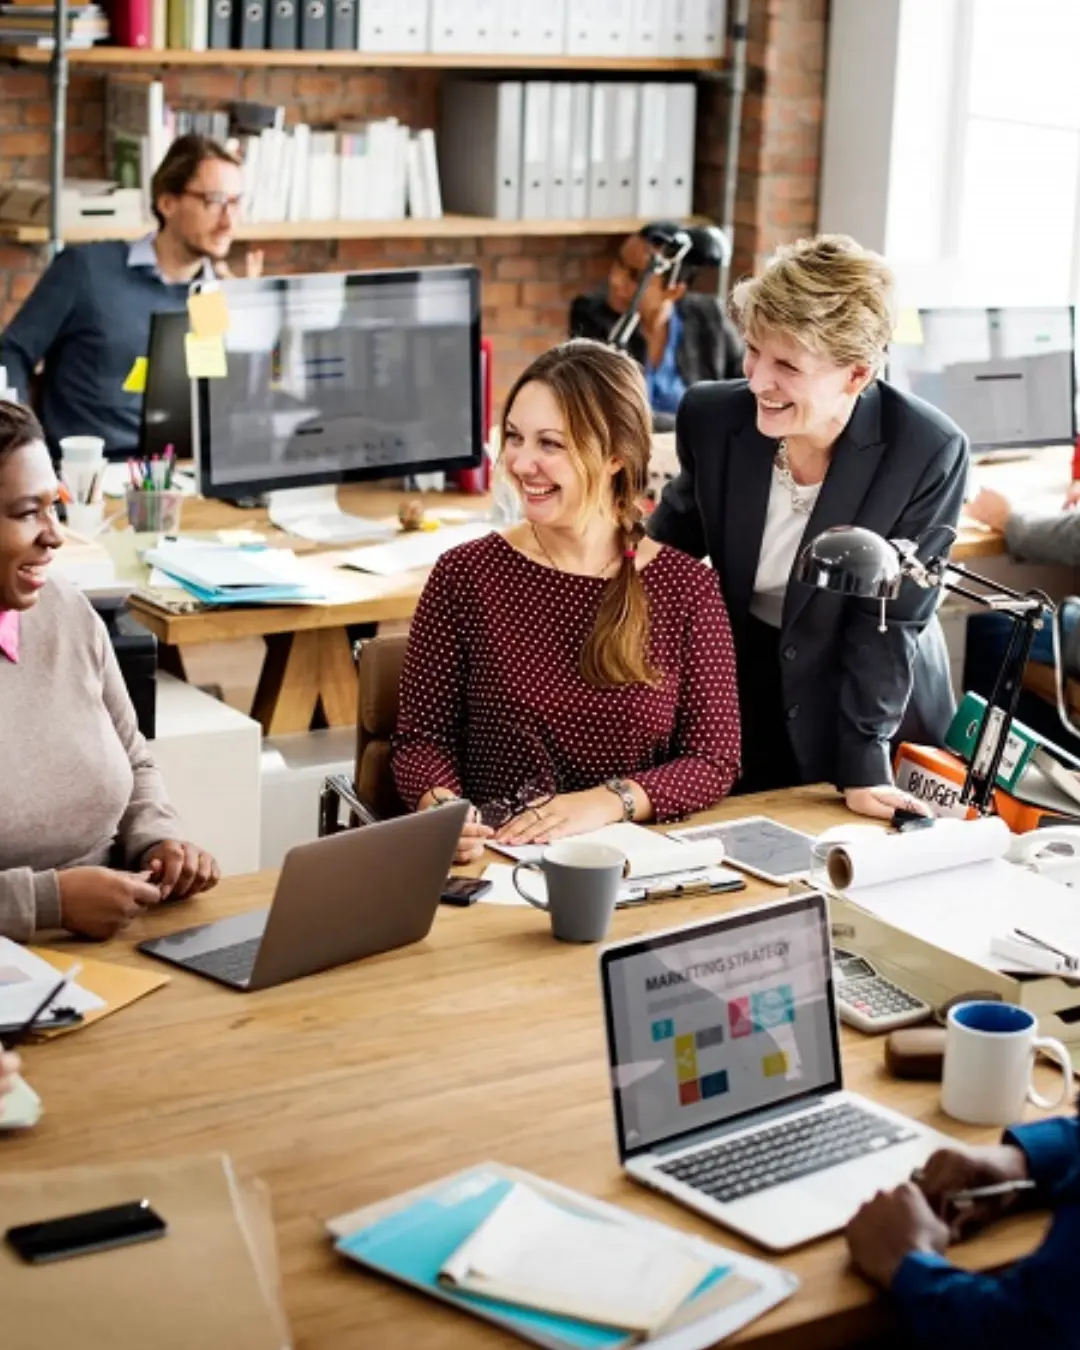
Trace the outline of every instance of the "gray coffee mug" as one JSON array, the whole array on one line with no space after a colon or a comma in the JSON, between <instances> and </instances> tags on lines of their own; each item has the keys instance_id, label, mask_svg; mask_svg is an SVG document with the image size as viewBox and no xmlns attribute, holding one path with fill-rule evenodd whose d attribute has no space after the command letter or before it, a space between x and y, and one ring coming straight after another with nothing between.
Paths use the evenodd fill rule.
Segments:
<instances>
[{"instance_id":1,"label":"gray coffee mug","mask_svg":"<svg viewBox=\"0 0 1080 1350\"><path fill-rule=\"evenodd\" d=\"M598 942L606 936L611 922L626 864L625 855L609 845L577 840L565 840L548 847L539 863L531 862L517 863L513 873L513 883L518 892L530 905L546 911L550 915L553 937L570 942ZM540 872L546 880L547 903L526 892L519 881L519 873L529 870Z\"/></svg>"}]
</instances>

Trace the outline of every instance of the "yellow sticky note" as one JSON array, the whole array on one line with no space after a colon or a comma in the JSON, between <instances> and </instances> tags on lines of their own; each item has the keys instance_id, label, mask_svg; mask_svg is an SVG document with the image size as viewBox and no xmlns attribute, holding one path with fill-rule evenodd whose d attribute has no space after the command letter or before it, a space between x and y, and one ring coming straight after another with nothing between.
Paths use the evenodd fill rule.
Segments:
<instances>
[{"instance_id":1,"label":"yellow sticky note","mask_svg":"<svg viewBox=\"0 0 1080 1350\"><path fill-rule=\"evenodd\" d=\"M188 298L187 305L192 328L195 334L201 338L223 337L229 329L229 315L224 292L218 287L193 292Z\"/></svg>"},{"instance_id":2,"label":"yellow sticky note","mask_svg":"<svg viewBox=\"0 0 1080 1350\"><path fill-rule=\"evenodd\" d=\"M123 392L140 394L145 393L148 368L148 360L144 355L136 358L122 386Z\"/></svg>"},{"instance_id":3,"label":"yellow sticky note","mask_svg":"<svg viewBox=\"0 0 1080 1350\"><path fill-rule=\"evenodd\" d=\"M188 377L192 379L203 378L209 379L224 378L227 374L226 355L221 335L203 337L189 331L185 336L185 353Z\"/></svg>"},{"instance_id":4,"label":"yellow sticky note","mask_svg":"<svg viewBox=\"0 0 1080 1350\"><path fill-rule=\"evenodd\" d=\"M900 311L895 329L892 336L892 343L899 345L922 345L924 341L920 315L918 309L908 308Z\"/></svg>"}]
</instances>

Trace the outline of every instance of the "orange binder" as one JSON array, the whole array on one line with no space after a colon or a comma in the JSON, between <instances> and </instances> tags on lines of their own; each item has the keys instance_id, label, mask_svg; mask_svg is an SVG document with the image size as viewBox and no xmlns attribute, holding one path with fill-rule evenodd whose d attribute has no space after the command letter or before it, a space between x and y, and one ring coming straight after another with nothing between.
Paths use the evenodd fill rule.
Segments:
<instances>
[{"instance_id":1,"label":"orange binder","mask_svg":"<svg viewBox=\"0 0 1080 1350\"><path fill-rule=\"evenodd\" d=\"M951 751L937 747L902 743L898 749L894 764L894 775L897 786L931 807L935 815L972 818L976 812L960 805L959 798L967 773L967 764ZM994 809L1014 833L1021 833L1038 828L1042 825L1075 821L1077 817L1026 803L1000 788L996 788L993 797Z\"/></svg>"}]
</instances>

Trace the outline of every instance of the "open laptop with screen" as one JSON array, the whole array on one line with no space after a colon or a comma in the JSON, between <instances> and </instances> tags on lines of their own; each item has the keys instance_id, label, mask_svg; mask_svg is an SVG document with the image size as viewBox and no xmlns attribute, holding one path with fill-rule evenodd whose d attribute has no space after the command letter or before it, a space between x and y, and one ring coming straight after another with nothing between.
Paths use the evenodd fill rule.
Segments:
<instances>
[{"instance_id":1,"label":"open laptop with screen","mask_svg":"<svg viewBox=\"0 0 1080 1350\"><path fill-rule=\"evenodd\" d=\"M772 1250L784 1250L844 1227L859 1205L879 1189L900 1183L949 1139L843 1088L826 900L819 892L611 946L600 957L618 1149L627 1174Z\"/></svg>"},{"instance_id":2,"label":"open laptop with screen","mask_svg":"<svg viewBox=\"0 0 1080 1350\"><path fill-rule=\"evenodd\" d=\"M196 926L139 944L139 950L243 991L263 989L421 940L431 928L469 805L456 800L432 809L335 834L294 848L287 852L271 906Z\"/></svg>"}]
</instances>

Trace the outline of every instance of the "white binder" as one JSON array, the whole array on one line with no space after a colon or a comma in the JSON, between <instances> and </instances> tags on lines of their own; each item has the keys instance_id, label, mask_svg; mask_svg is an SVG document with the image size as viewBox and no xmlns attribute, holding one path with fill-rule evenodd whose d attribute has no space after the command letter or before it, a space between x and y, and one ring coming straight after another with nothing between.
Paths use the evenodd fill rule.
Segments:
<instances>
[{"instance_id":1,"label":"white binder","mask_svg":"<svg viewBox=\"0 0 1080 1350\"><path fill-rule=\"evenodd\" d=\"M668 57L685 59L691 56L694 0L665 0L664 11L664 25L662 37L663 54Z\"/></svg>"},{"instance_id":2,"label":"white binder","mask_svg":"<svg viewBox=\"0 0 1080 1350\"><path fill-rule=\"evenodd\" d=\"M549 217L549 192L552 175L551 164L552 83L548 81L529 80L524 87L524 108L522 170L522 198L521 219L542 220Z\"/></svg>"},{"instance_id":3,"label":"white binder","mask_svg":"<svg viewBox=\"0 0 1080 1350\"><path fill-rule=\"evenodd\" d=\"M586 219L590 217L589 187L590 175L590 155L591 141L590 134L593 87L587 83L574 83L571 87L571 127L569 201L568 219Z\"/></svg>"},{"instance_id":4,"label":"white binder","mask_svg":"<svg viewBox=\"0 0 1080 1350\"><path fill-rule=\"evenodd\" d=\"M442 117L438 140L442 185L443 206L446 211L509 220L520 220L523 86L520 82L447 81L444 85Z\"/></svg>"},{"instance_id":5,"label":"white binder","mask_svg":"<svg viewBox=\"0 0 1080 1350\"><path fill-rule=\"evenodd\" d=\"M667 143L667 185L665 215L677 220L688 217L692 213L697 85L691 83L666 85L667 103L666 129Z\"/></svg>"},{"instance_id":6,"label":"white binder","mask_svg":"<svg viewBox=\"0 0 1080 1350\"><path fill-rule=\"evenodd\" d=\"M665 0L631 0L628 40L628 54L635 56L661 56L666 54L663 47L664 25L664 8Z\"/></svg>"},{"instance_id":7,"label":"white binder","mask_svg":"<svg viewBox=\"0 0 1080 1350\"><path fill-rule=\"evenodd\" d=\"M568 18L566 34L566 50L569 54L609 56L626 55L629 49L629 25L631 0L574 0L568 7Z\"/></svg>"},{"instance_id":8,"label":"white binder","mask_svg":"<svg viewBox=\"0 0 1080 1350\"><path fill-rule=\"evenodd\" d=\"M392 52L400 50L401 35L398 16L403 0L365 0L360 9L358 35L358 50L372 52Z\"/></svg>"},{"instance_id":9,"label":"white binder","mask_svg":"<svg viewBox=\"0 0 1080 1350\"><path fill-rule=\"evenodd\" d=\"M611 153L613 165L612 209L611 214L615 216L630 216L634 214L636 201L639 86L633 83L614 84L614 114L611 127Z\"/></svg>"},{"instance_id":10,"label":"white binder","mask_svg":"<svg viewBox=\"0 0 1080 1350\"><path fill-rule=\"evenodd\" d=\"M725 53L726 27L726 0L689 0L688 43L688 56L721 60Z\"/></svg>"},{"instance_id":11,"label":"white binder","mask_svg":"<svg viewBox=\"0 0 1080 1350\"><path fill-rule=\"evenodd\" d=\"M589 178L589 216L594 219L605 219L613 214L612 204L614 199L610 153L612 134L611 127L614 115L614 85L597 83L592 85L590 129Z\"/></svg>"},{"instance_id":12,"label":"white binder","mask_svg":"<svg viewBox=\"0 0 1080 1350\"><path fill-rule=\"evenodd\" d=\"M565 81L551 84L550 146L549 155L550 177L547 207L549 218L562 220L571 218L571 189L574 85Z\"/></svg>"},{"instance_id":13,"label":"white binder","mask_svg":"<svg viewBox=\"0 0 1080 1350\"><path fill-rule=\"evenodd\" d=\"M500 36L496 50L507 54L560 55L565 49L567 17L567 0L546 0L539 4L532 0L503 0Z\"/></svg>"},{"instance_id":14,"label":"white binder","mask_svg":"<svg viewBox=\"0 0 1080 1350\"><path fill-rule=\"evenodd\" d=\"M666 215L667 181L667 85L655 83L645 83L640 88L637 148L638 152L637 171L636 214L650 220L662 218Z\"/></svg>"},{"instance_id":15,"label":"white binder","mask_svg":"<svg viewBox=\"0 0 1080 1350\"><path fill-rule=\"evenodd\" d=\"M431 0L397 0L397 52L422 53L428 51ZM366 4L356 0L360 5L360 13L362 17Z\"/></svg>"},{"instance_id":16,"label":"white binder","mask_svg":"<svg viewBox=\"0 0 1080 1350\"><path fill-rule=\"evenodd\" d=\"M502 6L499 0L431 0L430 35L428 49L433 52L448 53L491 53L497 51L502 38Z\"/></svg>"}]
</instances>

